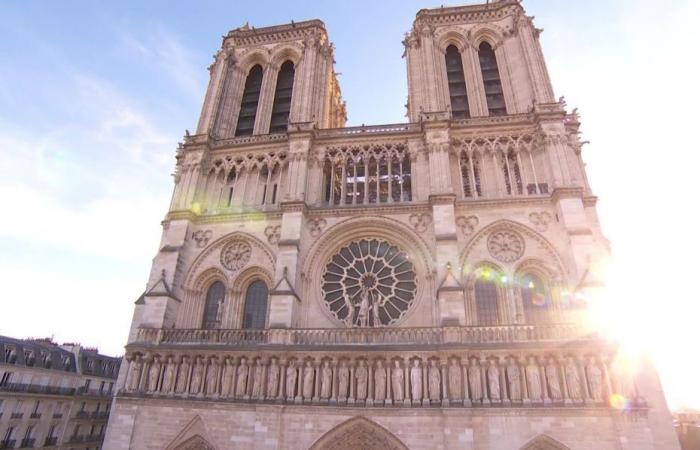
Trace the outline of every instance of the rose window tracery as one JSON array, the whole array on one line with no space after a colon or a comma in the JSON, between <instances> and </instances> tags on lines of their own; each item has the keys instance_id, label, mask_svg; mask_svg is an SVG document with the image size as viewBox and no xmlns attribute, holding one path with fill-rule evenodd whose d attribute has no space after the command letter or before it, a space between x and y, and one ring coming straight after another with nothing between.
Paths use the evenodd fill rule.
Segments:
<instances>
[{"instance_id":1,"label":"rose window tracery","mask_svg":"<svg viewBox=\"0 0 700 450\"><path fill-rule=\"evenodd\" d=\"M323 273L322 290L324 302L332 314L339 320L351 327L376 327L392 325L401 319L409 309L415 299L417 290L416 276L413 264L406 253L396 246L380 239L365 239L355 241L340 249L328 262Z\"/></svg>"},{"instance_id":2,"label":"rose window tracery","mask_svg":"<svg viewBox=\"0 0 700 450\"><path fill-rule=\"evenodd\" d=\"M249 261L252 251L251 247L247 242L240 240L236 240L227 244L222 250L220 259L223 266L227 269L232 271L236 271L242 268Z\"/></svg>"},{"instance_id":3,"label":"rose window tracery","mask_svg":"<svg viewBox=\"0 0 700 450\"><path fill-rule=\"evenodd\" d=\"M494 231L487 239L487 246L490 253L493 257L503 262L513 262L520 258L524 253L525 245L523 238L516 232L508 230Z\"/></svg>"}]
</instances>

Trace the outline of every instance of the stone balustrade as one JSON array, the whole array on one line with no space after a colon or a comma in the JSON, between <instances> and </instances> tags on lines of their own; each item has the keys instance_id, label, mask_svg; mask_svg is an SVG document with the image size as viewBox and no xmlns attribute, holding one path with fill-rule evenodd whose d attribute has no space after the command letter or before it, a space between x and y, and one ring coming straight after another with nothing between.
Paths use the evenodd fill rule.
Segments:
<instances>
[{"instance_id":1,"label":"stone balustrade","mask_svg":"<svg viewBox=\"0 0 700 450\"><path fill-rule=\"evenodd\" d=\"M613 355L606 350L588 345L569 346L564 350L557 346L543 350L429 350L393 351L370 349L363 351L302 351L284 350L274 351L217 349L195 350L138 347L131 345L126 356L128 362L127 375L119 396L151 396L178 399L207 399L211 400L327 405L423 407L427 406L458 407L506 406L511 407L550 406L605 407L613 394L619 393L627 398L636 399L634 386L623 376L611 371Z\"/></svg>"},{"instance_id":2,"label":"stone balustrade","mask_svg":"<svg viewBox=\"0 0 700 450\"><path fill-rule=\"evenodd\" d=\"M354 346L393 346L397 345L428 346L458 344L481 345L557 341L571 339L596 338L580 326L573 324L546 324L541 325L468 326L460 327L402 327L368 328L296 329L163 329L143 328L139 329L135 342L141 344L174 344L179 345L196 344L245 346L253 345Z\"/></svg>"}]
</instances>

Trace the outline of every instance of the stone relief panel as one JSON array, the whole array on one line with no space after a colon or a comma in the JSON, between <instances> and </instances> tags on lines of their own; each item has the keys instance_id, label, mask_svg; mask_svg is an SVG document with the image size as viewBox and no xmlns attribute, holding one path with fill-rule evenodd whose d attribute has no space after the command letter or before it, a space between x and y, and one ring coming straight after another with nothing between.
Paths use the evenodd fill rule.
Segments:
<instances>
[{"instance_id":1,"label":"stone relief panel","mask_svg":"<svg viewBox=\"0 0 700 450\"><path fill-rule=\"evenodd\" d=\"M461 216L457 217L456 222L457 225L461 230L464 235L467 236L471 235L475 230L479 223L479 220L477 216L472 215L470 216Z\"/></svg>"},{"instance_id":2,"label":"stone relief panel","mask_svg":"<svg viewBox=\"0 0 700 450\"><path fill-rule=\"evenodd\" d=\"M222 266L231 271L237 271L246 265L250 259L252 251L250 244L242 240L235 240L230 242L222 249L220 258Z\"/></svg>"},{"instance_id":3,"label":"stone relief panel","mask_svg":"<svg viewBox=\"0 0 700 450\"><path fill-rule=\"evenodd\" d=\"M314 219L309 219L307 222L307 227L311 236L313 237L317 237L321 234L327 223L325 219L321 218L316 218Z\"/></svg>"},{"instance_id":4,"label":"stone relief panel","mask_svg":"<svg viewBox=\"0 0 700 450\"><path fill-rule=\"evenodd\" d=\"M499 230L491 233L488 238L487 245L489 252L493 257L502 262L513 262L519 259L523 254L525 250L525 242L520 234L511 230Z\"/></svg>"},{"instance_id":5,"label":"stone relief panel","mask_svg":"<svg viewBox=\"0 0 700 450\"><path fill-rule=\"evenodd\" d=\"M197 230L192 233L192 238L195 242L198 248L204 248L209 242L212 236L212 230Z\"/></svg>"},{"instance_id":6,"label":"stone relief panel","mask_svg":"<svg viewBox=\"0 0 700 450\"><path fill-rule=\"evenodd\" d=\"M416 213L409 216L409 222L418 233L424 233L428 228L432 221L430 214L420 213Z\"/></svg>"},{"instance_id":7,"label":"stone relief panel","mask_svg":"<svg viewBox=\"0 0 700 450\"><path fill-rule=\"evenodd\" d=\"M279 241L281 233L281 225L275 226L267 226L264 231L266 237L269 244L276 245Z\"/></svg>"},{"instance_id":8,"label":"stone relief panel","mask_svg":"<svg viewBox=\"0 0 700 450\"><path fill-rule=\"evenodd\" d=\"M535 227L536 230L542 232L546 231L548 228L548 224L551 222L552 218L551 214L545 211L535 212L530 213L528 217L530 221Z\"/></svg>"}]
</instances>

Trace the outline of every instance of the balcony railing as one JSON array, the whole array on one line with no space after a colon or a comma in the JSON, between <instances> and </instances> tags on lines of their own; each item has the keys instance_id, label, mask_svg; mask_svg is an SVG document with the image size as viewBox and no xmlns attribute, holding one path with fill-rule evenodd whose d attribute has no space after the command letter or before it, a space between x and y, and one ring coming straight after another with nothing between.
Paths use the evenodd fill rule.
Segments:
<instances>
[{"instance_id":1,"label":"balcony railing","mask_svg":"<svg viewBox=\"0 0 700 450\"><path fill-rule=\"evenodd\" d=\"M20 419L22 418L24 414L20 412L13 412L11 415L11 419Z\"/></svg>"},{"instance_id":2,"label":"balcony railing","mask_svg":"<svg viewBox=\"0 0 700 450\"><path fill-rule=\"evenodd\" d=\"M15 446L16 440L12 439L7 439L9 440L4 440L0 441L0 449L4 450L5 449L11 449L15 448Z\"/></svg>"},{"instance_id":3,"label":"balcony railing","mask_svg":"<svg viewBox=\"0 0 700 450\"><path fill-rule=\"evenodd\" d=\"M76 395L87 396L109 397L113 394L104 388L103 390L97 389L91 389L84 387L86 386L82 386L76 389Z\"/></svg>"},{"instance_id":4,"label":"balcony railing","mask_svg":"<svg viewBox=\"0 0 700 450\"><path fill-rule=\"evenodd\" d=\"M55 446L57 443L57 437L53 436L55 437L48 437L45 439L44 446L45 447Z\"/></svg>"},{"instance_id":5,"label":"balcony railing","mask_svg":"<svg viewBox=\"0 0 700 450\"><path fill-rule=\"evenodd\" d=\"M54 418L52 419L59 419L63 417L63 413L54 413L52 417Z\"/></svg>"},{"instance_id":6,"label":"balcony railing","mask_svg":"<svg viewBox=\"0 0 700 450\"><path fill-rule=\"evenodd\" d=\"M40 419L42 414L40 413L31 413L30 416L31 419Z\"/></svg>"},{"instance_id":7,"label":"balcony railing","mask_svg":"<svg viewBox=\"0 0 700 450\"><path fill-rule=\"evenodd\" d=\"M38 394L59 395L75 395L75 389L71 388L51 386L47 386L34 384L14 383L10 383L0 386L0 392L34 393Z\"/></svg>"},{"instance_id":8,"label":"balcony railing","mask_svg":"<svg viewBox=\"0 0 700 450\"><path fill-rule=\"evenodd\" d=\"M90 413L87 411L77 411L75 415L75 419L87 419L90 417Z\"/></svg>"},{"instance_id":9,"label":"balcony railing","mask_svg":"<svg viewBox=\"0 0 700 450\"><path fill-rule=\"evenodd\" d=\"M20 444L19 448L32 448L34 447L35 439L33 438L26 438L28 439L23 439Z\"/></svg>"},{"instance_id":10,"label":"balcony railing","mask_svg":"<svg viewBox=\"0 0 700 450\"><path fill-rule=\"evenodd\" d=\"M96 420L106 420L109 416L109 412L107 411L95 411L90 414L90 418Z\"/></svg>"},{"instance_id":11,"label":"balcony railing","mask_svg":"<svg viewBox=\"0 0 700 450\"><path fill-rule=\"evenodd\" d=\"M143 328L139 329L136 342L140 344L157 344L192 345L198 344L247 346L268 345L336 346L373 346L418 345L481 344L502 344L553 341L593 337L579 326L572 324L549 324L542 325L467 326L459 327L336 328L332 329L274 329L256 330L234 329L161 329Z\"/></svg>"}]
</instances>

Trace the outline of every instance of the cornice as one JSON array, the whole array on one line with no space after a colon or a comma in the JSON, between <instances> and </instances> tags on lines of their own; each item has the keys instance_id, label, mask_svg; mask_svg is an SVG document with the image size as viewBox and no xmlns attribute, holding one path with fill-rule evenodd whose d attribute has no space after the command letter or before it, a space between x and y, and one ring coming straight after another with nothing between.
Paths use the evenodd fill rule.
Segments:
<instances>
[{"instance_id":1,"label":"cornice","mask_svg":"<svg viewBox=\"0 0 700 450\"><path fill-rule=\"evenodd\" d=\"M232 41L235 46L244 46L265 44L296 40L303 40L308 34L316 32L327 39L327 34L324 22L318 19L311 20L258 28L252 27L247 24L242 27L229 31L224 38L225 41Z\"/></svg>"},{"instance_id":2,"label":"cornice","mask_svg":"<svg viewBox=\"0 0 700 450\"><path fill-rule=\"evenodd\" d=\"M495 2L451 7L444 7L428 9L422 9L416 14L416 18L414 22L414 27L418 24L428 24L433 26L457 24L463 24L477 22L498 20L513 14L523 13L523 9L517 0L503 0Z\"/></svg>"}]
</instances>

